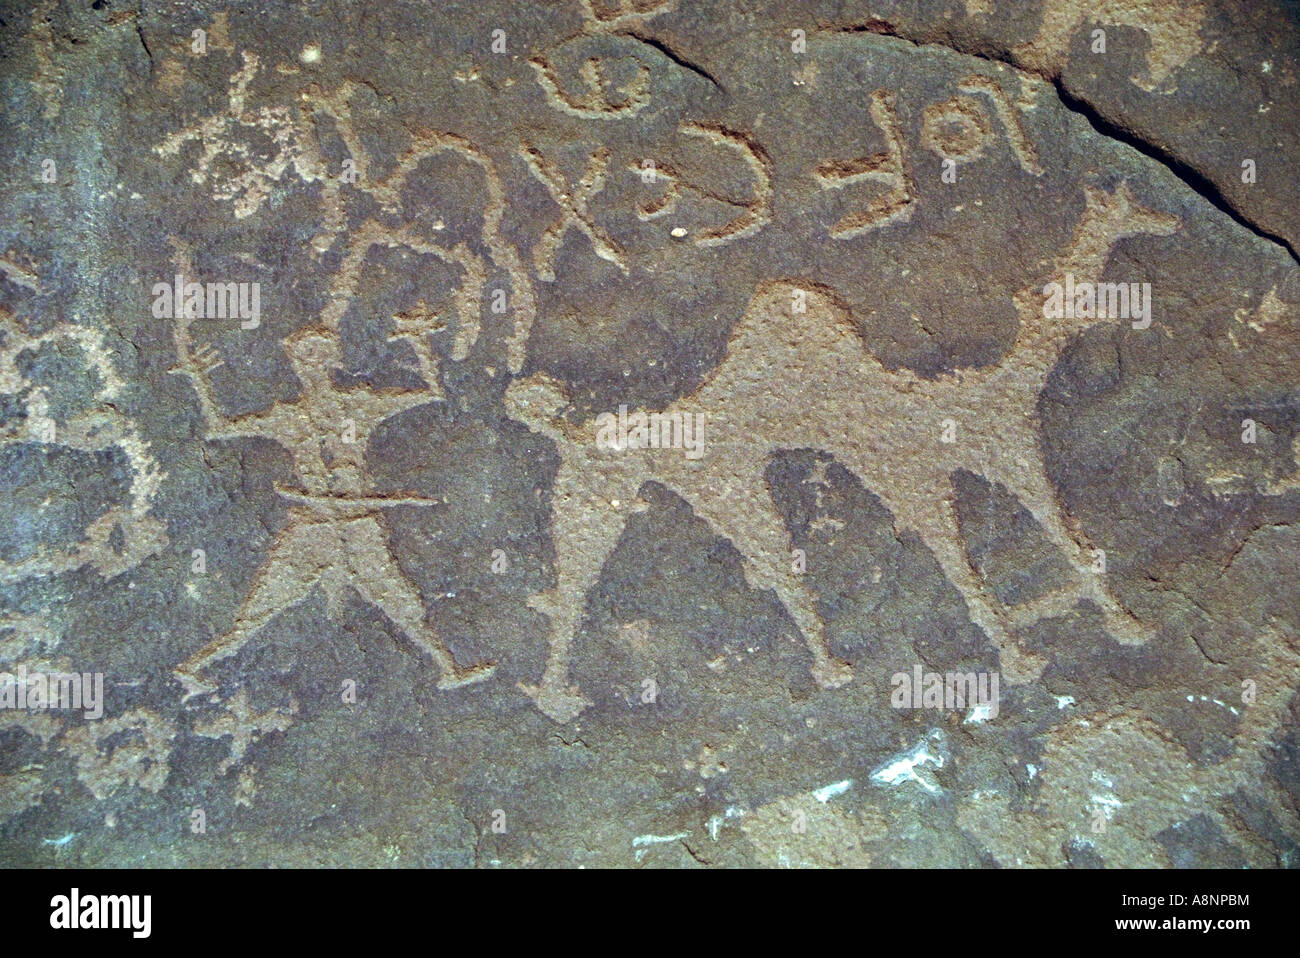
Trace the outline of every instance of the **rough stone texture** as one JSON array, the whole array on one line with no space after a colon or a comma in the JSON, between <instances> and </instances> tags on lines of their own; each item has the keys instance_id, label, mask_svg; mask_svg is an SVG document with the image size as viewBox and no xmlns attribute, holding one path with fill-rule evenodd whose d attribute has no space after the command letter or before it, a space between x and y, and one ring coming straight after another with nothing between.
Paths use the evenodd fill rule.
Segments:
<instances>
[{"instance_id":1,"label":"rough stone texture","mask_svg":"<svg viewBox=\"0 0 1300 958\"><path fill-rule=\"evenodd\" d=\"M1294 3L1221 0L892 0L733 4L721 0L257 4L46 0L2 7L0 67L0 669L105 674L105 712L0 709L0 862L25 865L770 866L1290 867L1300 864L1300 487L1299 20ZM601 449L599 416L625 408L703 417L703 448ZM998 675L997 709L896 708L892 679L914 671ZM1045 283L1150 283L1151 319L1047 316ZM155 316L155 284L259 283L258 319Z\"/></svg>"}]
</instances>

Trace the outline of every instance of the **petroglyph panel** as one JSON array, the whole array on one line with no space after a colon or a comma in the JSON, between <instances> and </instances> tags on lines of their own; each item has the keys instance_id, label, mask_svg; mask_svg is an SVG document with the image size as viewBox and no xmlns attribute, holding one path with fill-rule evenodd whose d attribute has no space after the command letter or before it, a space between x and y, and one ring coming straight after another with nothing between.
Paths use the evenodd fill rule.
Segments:
<instances>
[{"instance_id":1,"label":"petroglyph panel","mask_svg":"<svg viewBox=\"0 0 1300 958\"><path fill-rule=\"evenodd\" d=\"M915 5L628 0L430 5L334 3L331 15L210 3L122 12L48 2L12 15L0 123L0 735L0 861L27 865L926 866L1282 867L1300 864L1295 718L1300 661L1296 520L1300 513L1300 293L1294 199L1300 34L1281 4L1007 1Z\"/></svg>"}]
</instances>

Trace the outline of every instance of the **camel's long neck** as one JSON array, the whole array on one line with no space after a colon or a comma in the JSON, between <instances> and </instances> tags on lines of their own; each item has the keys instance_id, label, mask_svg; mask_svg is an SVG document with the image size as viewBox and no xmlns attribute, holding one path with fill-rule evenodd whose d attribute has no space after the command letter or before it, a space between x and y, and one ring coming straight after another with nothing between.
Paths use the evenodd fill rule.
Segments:
<instances>
[{"instance_id":1,"label":"camel's long neck","mask_svg":"<svg viewBox=\"0 0 1300 958\"><path fill-rule=\"evenodd\" d=\"M1085 209L1069 245L1055 261L1052 270L1036 284L1021 291L1013 299L1021 327L1011 355L1003 363L1017 369L1044 363L1051 368L1070 339L1078 332L1096 323L1124 321L1111 317L1077 316L1073 309L1063 309L1060 316L1044 308L1048 297L1043 288L1050 283L1060 284L1064 291L1067 282L1097 284L1117 244L1126 237L1142 235L1169 235L1178 229L1180 222L1176 217L1141 206L1126 184L1121 184L1112 194L1091 188L1085 189L1086 201Z\"/></svg>"},{"instance_id":2,"label":"camel's long neck","mask_svg":"<svg viewBox=\"0 0 1300 958\"><path fill-rule=\"evenodd\" d=\"M760 288L732 332L722 362L696 392L673 405L684 409L702 402L754 411L755 416L817 406L825 397L849 389L868 394L907 393L918 402L950 396L953 391L1005 388L1009 376L1021 383L1023 390L1037 392L1073 334L1098 321L1097 317L1045 316L1043 284L1062 281L1068 273L1081 282L1097 283L1117 243L1125 237L1144 234L1169 235L1180 225L1175 217L1143 207L1123 183L1111 194L1095 188L1085 188L1085 208L1071 240L1046 275L1013 298L1021 326L1013 350L995 367L925 382L904 370L888 370L878 362L862 340L848 310L832 290L801 278L768 283Z\"/></svg>"}]
</instances>

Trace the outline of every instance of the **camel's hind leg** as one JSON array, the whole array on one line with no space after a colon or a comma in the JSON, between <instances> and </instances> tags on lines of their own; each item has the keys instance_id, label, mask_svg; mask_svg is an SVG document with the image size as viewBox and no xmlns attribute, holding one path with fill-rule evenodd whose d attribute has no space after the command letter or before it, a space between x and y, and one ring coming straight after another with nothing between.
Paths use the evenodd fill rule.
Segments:
<instances>
[{"instance_id":1,"label":"camel's hind leg","mask_svg":"<svg viewBox=\"0 0 1300 958\"><path fill-rule=\"evenodd\" d=\"M695 480L679 488L699 516L716 531L730 539L745 559L744 568L747 580L753 588L773 590L799 628L813 658L811 673L822 688L836 688L851 682L853 675L851 665L832 656L827 642L824 623L815 608L813 595L800 574L794 570L790 542L783 519L769 493L763 478L764 461L755 457L742 467L733 469L736 461L730 460L694 473Z\"/></svg>"},{"instance_id":2,"label":"camel's hind leg","mask_svg":"<svg viewBox=\"0 0 1300 958\"><path fill-rule=\"evenodd\" d=\"M531 697L542 712L558 723L568 722L590 704L570 682L569 674L572 642L581 623L588 593L596 582L623 529L640 481L634 473L617 468L612 462L564 462L557 476L552 504L552 538L556 554L556 586L529 599L530 607L547 615L550 629L548 659L541 681L535 686L521 684L520 688Z\"/></svg>"}]
</instances>

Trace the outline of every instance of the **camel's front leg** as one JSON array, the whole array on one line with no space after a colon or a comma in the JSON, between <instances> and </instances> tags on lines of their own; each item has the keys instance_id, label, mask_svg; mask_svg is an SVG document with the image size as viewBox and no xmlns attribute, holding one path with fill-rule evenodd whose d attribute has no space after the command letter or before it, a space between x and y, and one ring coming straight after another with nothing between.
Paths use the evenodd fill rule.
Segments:
<instances>
[{"instance_id":1,"label":"camel's front leg","mask_svg":"<svg viewBox=\"0 0 1300 958\"><path fill-rule=\"evenodd\" d=\"M914 530L939 564L946 578L962 595L972 622L982 630L999 652L1000 667L1010 684L1020 684L1037 679L1045 663L1041 657L1022 649L1016 637L1014 624L1008 615L990 596L981 578L972 565L960 530L947 474L939 474L928 480L909 485L906 489L876 489L886 506L894 516L896 525Z\"/></svg>"},{"instance_id":2,"label":"camel's front leg","mask_svg":"<svg viewBox=\"0 0 1300 958\"><path fill-rule=\"evenodd\" d=\"M1141 645L1150 638L1151 631L1115 600L1107 589L1104 553L1093 548L1072 531L1045 470L1039 446L1035 441L1031 448L1037 454L1003 468L994 468L988 478L1004 483L1033 516L1047 537L1062 553L1074 570L1075 585L1025 604L1014 613L1019 621L1028 622L1049 616L1065 614L1081 599L1088 599L1098 606L1104 615L1107 630L1120 644Z\"/></svg>"}]
</instances>

